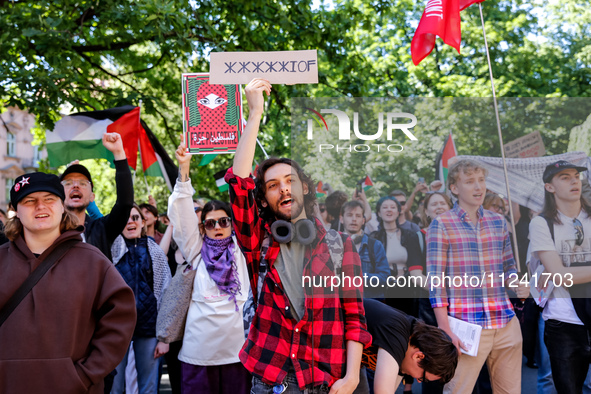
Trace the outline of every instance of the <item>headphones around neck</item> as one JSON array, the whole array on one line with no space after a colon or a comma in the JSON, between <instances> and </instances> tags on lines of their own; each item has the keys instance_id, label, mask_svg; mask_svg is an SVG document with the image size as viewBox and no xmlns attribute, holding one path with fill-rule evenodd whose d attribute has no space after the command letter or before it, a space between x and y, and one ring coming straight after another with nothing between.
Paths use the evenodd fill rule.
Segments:
<instances>
[{"instance_id":1,"label":"headphones around neck","mask_svg":"<svg viewBox=\"0 0 591 394\"><path fill-rule=\"evenodd\" d=\"M276 220L271 226L271 232L274 238L277 242L285 244L291 242L297 242L303 245L310 245L316 237L317 233L314 223L308 219L301 219L295 223L295 225L290 222L282 220Z\"/></svg>"}]
</instances>

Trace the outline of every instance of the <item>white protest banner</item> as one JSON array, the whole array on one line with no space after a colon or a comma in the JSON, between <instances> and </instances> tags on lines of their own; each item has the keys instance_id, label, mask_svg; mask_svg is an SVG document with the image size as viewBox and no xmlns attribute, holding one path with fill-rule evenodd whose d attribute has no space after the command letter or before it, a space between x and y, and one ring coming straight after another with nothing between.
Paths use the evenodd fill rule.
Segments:
<instances>
[{"instance_id":1,"label":"white protest banner","mask_svg":"<svg viewBox=\"0 0 591 394\"><path fill-rule=\"evenodd\" d=\"M297 51L255 52L211 52L210 57L210 84L247 84L254 78L262 78L267 80L272 84L305 84L318 83L318 63L316 50L303 50Z\"/></svg>"},{"instance_id":2,"label":"white protest banner","mask_svg":"<svg viewBox=\"0 0 591 394\"><path fill-rule=\"evenodd\" d=\"M545 147L539 131L535 131L524 136L516 139L504 145L505 155L508 158L517 158L540 157L544 156L545 152Z\"/></svg>"},{"instance_id":3,"label":"white protest banner","mask_svg":"<svg viewBox=\"0 0 591 394\"><path fill-rule=\"evenodd\" d=\"M537 212L541 212L544 202L544 184L542 180L542 176L546 166L560 160L565 160L578 166L583 166L591 170L591 160L585 152L579 152L575 151L553 156L549 156L526 158L508 158L506 161L512 200ZM480 162L488 171L488 175L486 179L486 187L493 192L499 194L506 195L506 188L502 158L494 157L472 156L463 155L457 156L457 160L466 159L471 159ZM586 178L586 172L583 172L581 176Z\"/></svg>"}]
</instances>

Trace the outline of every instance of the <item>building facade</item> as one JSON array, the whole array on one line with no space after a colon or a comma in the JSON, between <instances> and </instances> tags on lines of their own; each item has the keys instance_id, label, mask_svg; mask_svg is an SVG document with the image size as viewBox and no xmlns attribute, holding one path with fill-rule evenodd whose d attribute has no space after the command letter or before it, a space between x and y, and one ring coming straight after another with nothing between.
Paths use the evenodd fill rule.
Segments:
<instances>
[{"instance_id":1,"label":"building facade","mask_svg":"<svg viewBox=\"0 0 591 394\"><path fill-rule=\"evenodd\" d=\"M0 115L0 208L6 211L10 197L10 190L16 177L25 173L37 171L39 167L39 161L47 156L45 149L40 150L38 146L33 145L34 136L31 131L35 124L35 116L27 112L14 107L7 107Z\"/></svg>"}]
</instances>

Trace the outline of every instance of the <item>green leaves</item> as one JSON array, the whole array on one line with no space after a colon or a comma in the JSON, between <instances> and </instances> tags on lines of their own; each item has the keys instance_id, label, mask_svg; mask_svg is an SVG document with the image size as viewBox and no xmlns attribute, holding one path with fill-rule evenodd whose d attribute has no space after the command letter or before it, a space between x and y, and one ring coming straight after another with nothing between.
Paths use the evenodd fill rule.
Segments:
<instances>
[{"instance_id":1,"label":"green leaves","mask_svg":"<svg viewBox=\"0 0 591 394\"><path fill-rule=\"evenodd\" d=\"M114 0L80 0L75 3L67 0L41 0L36 2L5 2L0 10L0 101L26 109L36 115L40 134L46 129L52 129L64 106L74 111L86 111L142 102L142 115L172 156L182 129L180 106L181 95L180 78L181 72L207 72L209 51L262 51L304 49L318 49L320 84L314 85L274 86L259 139L271 155L281 156L290 154L290 105L292 97L491 97L490 84L478 7L474 5L462 12L462 40L461 54L438 41L434 52L416 68L410 60L410 43L425 3L408 0L387 1L345 0L318 5L312 1L287 0L234 2L215 0L192 2L185 0L126 2ZM586 1L572 0L550 3L540 0L486 0L483 7L498 96L514 97L591 97L591 11ZM446 131L439 130L430 141L412 147L422 154L405 156L402 161L375 163L384 170L377 179L385 189L388 177L395 175L404 186L412 185L418 173L430 177L431 163ZM211 176L232 161L228 154L193 175L198 194L209 197L219 197ZM458 131L458 150L475 154L495 153L494 137L476 138ZM560 153L566 149L570 128L556 124L541 129L549 152ZM518 137L507 125L508 140ZM469 122L466 115L455 122ZM262 159L262 153L257 149L257 159Z\"/></svg>"}]
</instances>

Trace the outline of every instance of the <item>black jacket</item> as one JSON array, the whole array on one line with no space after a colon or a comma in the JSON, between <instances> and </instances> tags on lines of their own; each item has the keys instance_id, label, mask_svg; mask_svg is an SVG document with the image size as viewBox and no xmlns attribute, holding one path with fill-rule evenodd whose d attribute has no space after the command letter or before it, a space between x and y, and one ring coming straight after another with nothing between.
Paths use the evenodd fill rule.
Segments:
<instances>
[{"instance_id":1,"label":"black jacket","mask_svg":"<svg viewBox=\"0 0 591 394\"><path fill-rule=\"evenodd\" d=\"M417 234L408 230L400 228L401 234L401 239L400 237L401 245L407 250L408 256L406 264L407 272L408 272L414 269L423 269L425 266L424 256L422 252ZM370 236L380 241L384 246L384 248L387 252L387 235L385 230L381 225L378 230L373 232Z\"/></svg>"},{"instance_id":2,"label":"black jacket","mask_svg":"<svg viewBox=\"0 0 591 394\"><path fill-rule=\"evenodd\" d=\"M4 227L2 222L0 222L0 245L4 244L5 243L9 242L9 241L6 237L4 233Z\"/></svg>"},{"instance_id":3,"label":"black jacket","mask_svg":"<svg viewBox=\"0 0 591 394\"><path fill-rule=\"evenodd\" d=\"M111 247L114 241L121 233L128 221L130 212L133 206L134 200L134 194L132 176L126 159L114 161L116 171L115 178L117 196L117 200L110 213L98 219L91 219L87 214L84 225L84 233L85 241L90 244L97 247L112 262Z\"/></svg>"}]
</instances>

